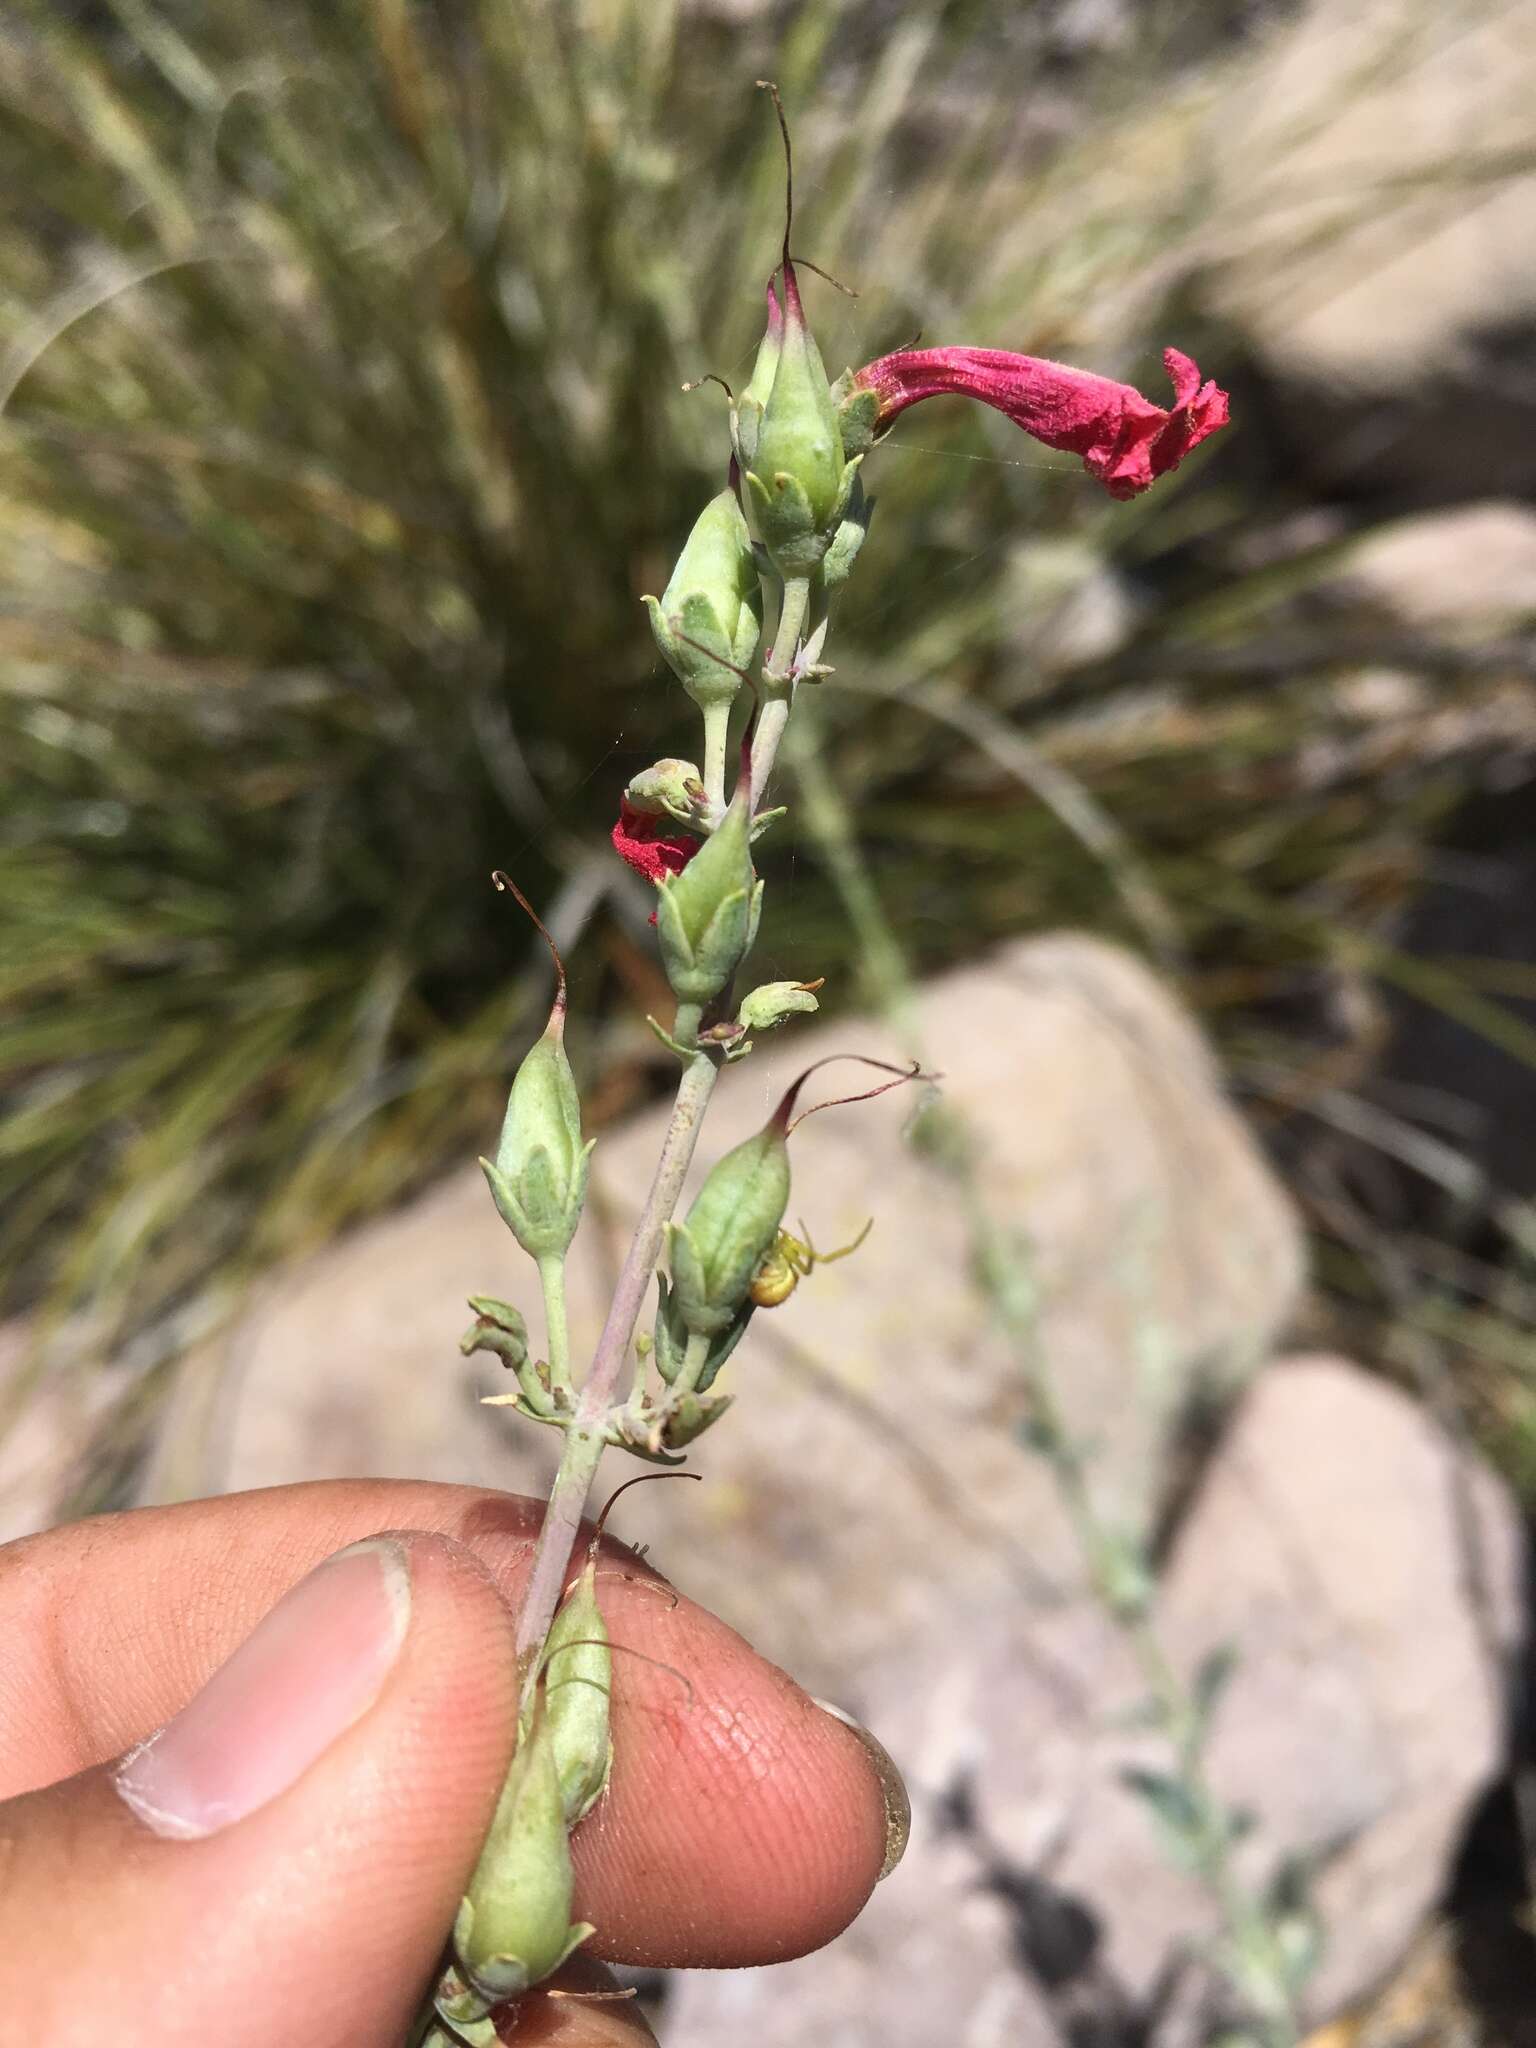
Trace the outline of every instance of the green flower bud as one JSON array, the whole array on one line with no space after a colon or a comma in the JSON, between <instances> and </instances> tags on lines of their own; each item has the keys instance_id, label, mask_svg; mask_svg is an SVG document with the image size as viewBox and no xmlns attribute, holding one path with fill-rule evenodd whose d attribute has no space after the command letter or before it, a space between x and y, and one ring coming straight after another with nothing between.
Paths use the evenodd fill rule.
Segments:
<instances>
[{"instance_id":1,"label":"green flower bud","mask_svg":"<svg viewBox=\"0 0 1536 2048\"><path fill-rule=\"evenodd\" d=\"M861 479L856 477L845 515L840 521L822 563L823 587L830 592L847 580L866 538L874 504L864 493Z\"/></svg>"},{"instance_id":2,"label":"green flower bud","mask_svg":"<svg viewBox=\"0 0 1536 2048\"><path fill-rule=\"evenodd\" d=\"M743 1031L765 1031L775 1027L795 1013L815 1013L818 1007L815 991L823 984L819 981L809 984L787 981L780 981L758 986L743 998L739 1008L737 1021Z\"/></svg>"},{"instance_id":3,"label":"green flower bud","mask_svg":"<svg viewBox=\"0 0 1536 2048\"><path fill-rule=\"evenodd\" d=\"M744 747L742 773L721 824L681 871L658 882L657 923L661 954L671 988L680 1001L705 1004L725 988L755 938L761 903L761 885L755 881L750 856L752 805L750 774Z\"/></svg>"},{"instance_id":4,"label":"green flower bud","mask_svg":"<svg viewBox=\"0 0 1536 2048\"><path fill-rule=\"evenodd\" d=\"M738 672L752 661L762 627L762 600L760 576L747 525L734 491L726 488L709 503L696 522L661 599L645 597L657 646L699 708L732 701L741 684Z\"/></svg>"},{"instance_id":5,"label":"green flower bud","mask_svg":"<svg viewBox=\"0 0 1536 2048\"><path fill-rule=\"evenodd\" d=\"M845 460L837 413L819 351L805 319L792 262L786 260L782 268L784 287L783 335L746 478L761 536L776 567L786 577L809 575L819 566L849 500L859 458Z\"/></svg>"},{"instance_id":6,"label":"green flower bud","mask_svg":"<svg viewBox=\"0 0 1536 2048\"><path fill-rule=\"evenodd\" d=\"M579 1098L563 1044L565 995L563 979L545 1031L522 1061L514 1080L494 1162L480 1159L498 1210L524 1250L536 1259L564 1255L576 1230L584 1204L592 1143L582 1144Z\"/></svg>"},{"instance_id":7,"label":"green flower bud","mask_svg":"<svg viewBox=\"0 0 1536 2048\"><path fill-rule=\"evenodd\" d=\"M667 816L685 825L696 828L709 809L708 797L697 765L689 761L668 757L637 773L625 787L625 798L631 810L645 817Z\"/></svg>"},{"instance_id":8,"label":"green flower bud","mask_svg":"<svg viewBox=\"0 0 1536 2048\"><path fill-rule=\"evenodd\" d=\"M585 1923L571 1925L573 1874L555 1752L546 1708L542 1697L535 1704L531 1726L524 1732L505 1781L487 1840L454 1923L454 1948L470 1989L494 2003L516 1997L551 1974L594 1929Z\"/></svg>"},{"instance_id":9,"label":"green flower bud","mask_svg":"<svg viewBox=\"0 0 1536 2048\"><path fill-rule=\"evenodd\" d=\"M515 1370L521 1368L528 1360L527 1329L525 1319L515 1307L494 1297L469 1297L468 1304L479 1319L460 1340L460 1352L467 1357L478 1351L486 1351L500 1357L505 1365Z\"/></svg>"},{"instance_id":10,"label":"green flower bud","mask_svg":"<svg viewBox=\"0 0 1536 2048\"><path fill-rule=\"evenodd\" d=\"M832 388L832 399L837 415L841 440L845 455L849 458L865 455L873 444L879 412L879 396L871 389L854 385L851 372L845 371Z\"/></svg>"},{"instance_id":11,"label":"green flower bud","mask_svg":"<svg viewBox=\"0 0 1536 2048\"><path fill-rule=\"evenodd\" d=\"M669 1385L675 1382L683 1367L690 1330L676 1296L664 1274L658 1274L658 1304L653 1337L653 1351L660 1377ZM755 1304L749 1299L743 1302L727 1325L713 1336L696 1382L696 1391L706 1391L741 1340L755 1310Z\"/></svg>"},{"instance_id":12,"label":"green flower bud","mask_svg":"<svg viewBox=\"0 0 1536 2048\"><path fill-rule=\"evenodd\" d=\"M566 1825L573 1828L590 1810L607 1786L612 1762L612 1746L609 1733L612 1663L608 1632L598 1605L595 1588L596 1564L595 1548L583 1573L564 1600L549 1631L544 1648L546 1710Z\"/></svg>"}]
</instances>

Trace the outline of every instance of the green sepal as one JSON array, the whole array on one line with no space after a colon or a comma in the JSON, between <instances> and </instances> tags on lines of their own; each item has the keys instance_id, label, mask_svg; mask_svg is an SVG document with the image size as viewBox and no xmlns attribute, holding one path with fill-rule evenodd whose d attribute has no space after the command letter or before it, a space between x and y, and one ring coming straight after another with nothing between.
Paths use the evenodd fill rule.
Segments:
<instances>
[{"instance_id":1,"label":"green sepal","mask_svg":"<svg viewBox=\"0 0 1536 2048\"><path fill-rule=\"evenodd\" d=\"M867 453L873 444L879 411L879 398L872 389L853 386L846 372L832 389L843 450L846 457L861 456Z\"/></svg>"},{"instance_id":2,"label":"green sepal","mask_svg":"<svg viewBox=\"0 0 1536 2048\"><path fill-rule=\"evenodd\" d=\"M657 1273L658 1305L653 1331L653 1351L659 1374L668 1385L675 1382L683 1367L689 1330L679 1302L665 1274ZM740 1342L754 1311L754 1303L746 1299L726 1323L714 1332L695 1388L699 1393L707 1390ZM684 1245L684 1258L694 1256L690 1239ZM669 1231L683 1226L669 1225Z\"/></svg>"},{"instance_id":3,"label":"green sepal","mask_svg":"<svg viewBox=\"0 0 1536 2048\"><path fill-rule=\"evenodd\" d=\"M731 421L733 448L744 472L755 458L760 437L763 408L761 402L744 393L738 400Z\"/></svg>"},{"instance_id":4,"label":"green sepal","mask_svg":"<svg viewBox=\"0 0 1536 2048\"><path fill-rule=\"evenodd\" d=\"M861 480L856 480L851 492L846 514L841 520L822 564L823 586L829 591L838 587L847 580L866 538L874 507L874 500L865 495Z\"/></svg>"},{"instance_id":5,"label":"green sepal","mask_svg":"<svg viewBox=\"0 0 1536 2048\"><path fill-rule=\"evenodd\" d=\"M687 1224L670 1221L665 1226L667 1249L678 1316L690 1333L714 1335L729 1326L734 1310L734 1304L711 1305L708 1277ZM658 1340L658 1363L662 1346Z\"/></svg>"},{"instance_id":6,"label":"green sepal","mask_svg":"<svg viewBox=\"0 0 1536 2048\"><path fill-rule=\"evenodd\" d=\"M528 1359L527 1328L525 1320L515 1306L493 1297L478 1296L468 1298L468 1304L477 1317L476 1323L461 1337L459 1347L465 1357L481 1350L500 1357L505 1365L515 1370L521 1368Z\"/></svg>"},{"instance_id":7,"label":"green sepal","mask_svg":"<svg viewBox=\"0 0 1536 2048\"><path fill-rule=\"evenodd\" d=\"M458 2035L478 2048L481 2043L495 2040L494 2027L488 2034L482 2030L491 2026L488 2016L492 2001L469 1985L458 1970L451 1966L442 1972L434 1991L434 2008L441 2019L455 2030ZM461 1904L455 1927L469 1905L465 1899Z\"/></svg>"},{"instance_id":8,"label":"green sepal","mask_svg":"<svg viewBox=\"0 0 1536 2048\"><path fill-rule=\"evenodd\" d=\"M771 472L771 484L752 469L743 473L766 549L775 568L785 579L813 575L820 566L829 544L830 533L823 531L801 482L788 471Z\"/></svg>"},{"instance_id":9,"label":"green sepal","mask_svg":"<svg viewBox=\"0 0 1536 2048\"><path fill-rule=\"evenodd\" d=\"M677 1450L693 1442L717 1421L731 1405L734 1397L728 1395L702 1400L697 1394L687 1394L680 1399L668 1418L662 1439L668 1448Z\"/></svg>"},{"instance_id":10,"label":"green sepal","mask_svg":"<svg viewBox=\"0 0 1536 2048\"><path fill-rule=\"evenodd\" d=\"M765 405L772 389L782 350L783 317L774 282L771 278L767 286L768 314L765 329L748 383L733 405L730 422L733 447L742 469L750 467L759 442Z\"/></svg>"},{"instance_id":11,"label":"green sepal","mask_svg":"<svg viewBox=\"0 0 1536 2048\"><path fill-rule=\"evenodd\" d=\"M819 1007L813 985L790 981L779 981L761 985L748 993L739 1004L737 1021L743 1031L766 1031L776 1027L796 1013L814 1013Z\"/></svg>"}]
</instances>

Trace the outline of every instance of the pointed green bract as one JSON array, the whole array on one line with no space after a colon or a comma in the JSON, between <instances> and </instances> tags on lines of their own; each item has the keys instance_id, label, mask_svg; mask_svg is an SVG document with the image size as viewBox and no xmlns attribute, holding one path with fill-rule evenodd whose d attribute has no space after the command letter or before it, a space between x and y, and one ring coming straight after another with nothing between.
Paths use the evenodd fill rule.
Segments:
<instances>
[{"instance_id":1,"label":"pointed green bract","mask_svg":"<svg viewBox=\"0 0 1536 2048\"><path fill-rule=\"evenodd\" d=\"M760 1032L775 1028L793 1014L813 1013L819 1008L813 985L790 981L778 981L758 986L741 1000L737 1019L743 1030Z\"/></svg>"}]
</instances>

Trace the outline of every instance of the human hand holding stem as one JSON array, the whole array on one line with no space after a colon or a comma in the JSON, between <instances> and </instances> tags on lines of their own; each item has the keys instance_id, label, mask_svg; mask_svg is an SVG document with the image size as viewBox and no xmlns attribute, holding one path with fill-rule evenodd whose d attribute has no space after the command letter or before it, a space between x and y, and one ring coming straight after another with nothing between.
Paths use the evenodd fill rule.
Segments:
<instances>
[{"instance_id":1,"label":"human hand holding stem","mask_svg":"<svg viewBox=\"0 0 1536 2048\"><path fill-rule=\"evenodd\" d=\"M762 1130L716 1163L681 1224L672 1222L721 1068L751 1052L754 1035L816 1006L811 982L767 983L734 1005L734 982L756 936L763 886L753 871L751 844L772 818L759 811L800 686L822 678L831 598L853 569L870 522L860 467L880 434L908 404L943 391L968 393L1000 407L1051 446L1071 448L1116 496L1143 488L1225 418L1225 398L1176 371L1179 405L1168 413L1126 386L1030 358L960 350L898 353L830 384L805 316L791 247L792 182L788 175L784 248L767 290L767 325L748 386L731 400L729 482L700 513L661 599L646 599L658 648L703 716L703 765L669 758L630 780L613 837L618 852L656 884L658 942L677 1008L669 1031L655 1026L683 1067L655 1171L586 1376L572 1381L563 1266L585 1199L588 1160L574 1080L564 1053L564 968L548 1026L517 1072L495 1159L482 1161L501 1216L540 1270L549 1358L530 1361L522 1317L509 1304L481 1296L463 1348L491 1350L517 1373L518 1392L495 1398L564 1434L519 1618L516 1645L521 1684L520 1739L491 1829L455 1924L452 1955L421 2018L417 2038L487 2048L496 2037L492 2009L540 1982L593 1930L573 1923L569 1836L606 1783L611 1662L603 1618L589 1599L580 1643L568 1641L576 1589L561 1603L576 1537L598 1463L609 1444L669 1465L730 1406L712 1386L758 1309L784 1297L758 1284L780 1241L790 1179L787 1143L800 1076ZM729 803L725 787L731 712L745 683L757 700ZM762 633L765 582L778 598L772 646L755 683L748 674ZM650 1347L634 1362L635 1328L654 1273L659 1295Z\"/></svg>"}]
</instances>

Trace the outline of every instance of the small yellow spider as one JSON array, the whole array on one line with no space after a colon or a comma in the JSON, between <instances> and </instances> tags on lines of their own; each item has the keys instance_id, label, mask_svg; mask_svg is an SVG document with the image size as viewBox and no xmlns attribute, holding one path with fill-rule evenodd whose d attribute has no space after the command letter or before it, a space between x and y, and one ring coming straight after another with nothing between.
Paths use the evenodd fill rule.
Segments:
<instances>
[{"instance_id":1,"label":"small yellow spider","mask_svg":"<svg viewBox=\"0 0 1536 2048\"><path fill-rule=\"evenodd\" d=\"M816 1251L807 1234L800 1239L781 1228L772 1246L759 1263L749 1287L750 1300L758 1307L775 1307L785 1302L795 1290L801 1278L808 1276L816 1265L828 1263L849 1256L860 1248L874 1225L872 1217L853 1241L833 1253L823 1254ZM807 1229L802 1220L801 1231Z\"/></svg>"}]
</instances>

